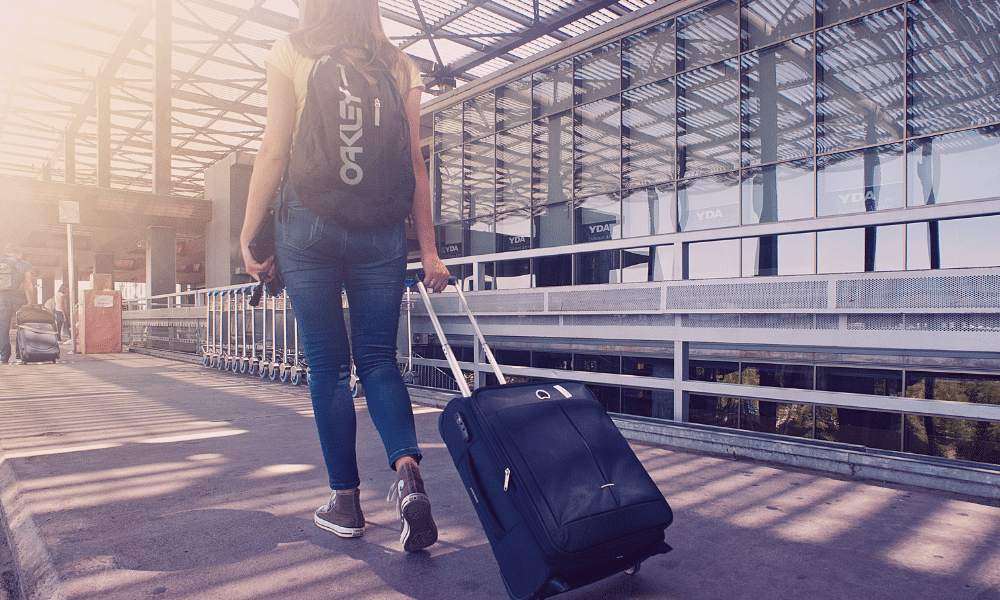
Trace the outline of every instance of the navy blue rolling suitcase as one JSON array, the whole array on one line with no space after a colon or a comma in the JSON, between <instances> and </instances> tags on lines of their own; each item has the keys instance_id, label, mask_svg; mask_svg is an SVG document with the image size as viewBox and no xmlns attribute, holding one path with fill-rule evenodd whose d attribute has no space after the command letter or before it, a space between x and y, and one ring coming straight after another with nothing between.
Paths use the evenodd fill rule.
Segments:
<instances>
[{"instance_id":1,"label":"navy blue rolling suitcase","mask_svg":"<svg viewBox=\"0 0 1000 600\"><path fill-rule=\"evenodd\" d=\"M664 539L664 530L672 523L672 511L661 493L603 407L584 384L573 381L505 384L480 388L470 393L463 377L458 380L463 396L450 401L439 418L439 429L485 531L509 595L514 600L541 599L592 583L619 572L635 572L643 560L670 550ZM453 371L457 366L423 287L418 285ZM499 381L505 381L473 317L472 324ZM461 289L458 294L471 317Z\"/></svg>"},{"instance_id":2,"label":"navy blue rolling suitcase","mask_svg":"<svg viewBox=\"0 0 1000 600\"><path fill-rule=\"evenodd\" d=\"M38 323L20 324L17 329L16 346L16 353L23 363L42 362L57 362L60 357L60 348L54 325Z\"/></svg>"}]
</instances>

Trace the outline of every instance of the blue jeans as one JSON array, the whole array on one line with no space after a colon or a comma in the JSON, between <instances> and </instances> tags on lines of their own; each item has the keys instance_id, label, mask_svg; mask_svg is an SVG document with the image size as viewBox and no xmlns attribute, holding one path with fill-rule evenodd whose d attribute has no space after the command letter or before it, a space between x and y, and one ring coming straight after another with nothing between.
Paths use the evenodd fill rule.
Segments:
<instances>
[{"instance_id":1,"label":"blue jeans","mask_svg":"<svg viewBox=\"0 0 1000 600\"><path fill-rule=\"evenodd\" d=\"M20 290L12 291L0 291L0 362L5 363L9 362L12 352L12 347L10 339L10 329L13 318L20 307L27 303L24 292Z\"/></svg>"},{"instance_id":2,"label":"blue jeans","mask_svg":"<svg viewBox=\"0 0 1000 600\"><path fill-rule=\"evenodd\" d=\"M365 391L369 413L381 437L390 465L405 455L420 459L409 395L396 362L396 341L404 283L407 253L404 223L390 229L371 231L349 231L334 222L318 216L303 205L289 183L280 194L276 227L276 259L285 281L309 367L309 388L323 454L332 490L348 490L360 486L356 455L356 412L349 384L352 347L356 370ZM341 303L341 289L346 289L350 309L350 343Z\"/></svg>"}]
</instances>

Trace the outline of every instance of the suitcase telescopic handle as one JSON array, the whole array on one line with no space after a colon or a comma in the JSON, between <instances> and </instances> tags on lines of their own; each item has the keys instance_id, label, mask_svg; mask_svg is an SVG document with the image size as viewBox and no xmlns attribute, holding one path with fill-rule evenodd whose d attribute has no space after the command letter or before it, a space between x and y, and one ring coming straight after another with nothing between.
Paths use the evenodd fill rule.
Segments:
<instances>
[{"instance_id":1,"label":"suitcase telescopic handle","mask_svg":"<svg viewBox=\"0 0 1000 600\"><path fill-rule=\"evenodd\" d=\"M416 284L429 316L442 345L442 349L449 364L458 385L464 397L471 397L471 392L457 360L454 355L435 312L421 274L417 280ZM457 278L449 277L449 285L453 285L474 330L477 338L486 355L488 361L500 384L506 384L506 378L502 373L496 360L482 332L463 292Z\"/></svg>"}]
</instances>

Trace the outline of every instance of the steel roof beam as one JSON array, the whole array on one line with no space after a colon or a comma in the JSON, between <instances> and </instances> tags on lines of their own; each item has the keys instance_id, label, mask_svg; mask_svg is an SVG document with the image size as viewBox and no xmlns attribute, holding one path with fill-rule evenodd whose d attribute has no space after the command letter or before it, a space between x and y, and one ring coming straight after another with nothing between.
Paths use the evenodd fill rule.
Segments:
<instances>
[{"instance_id":1,"label":"steel roof beam","mask_svg":"<svg viewBox=\"0 0 1000 600\"><path fill-rule=\"evenodd\" d=\"M462 60L457 61L451 65L433 74L436 83L448 77L455 77L462 73L502 56L525 44L524 39L535 39L546 35L550 35L567 25L609 6L615 4L618 0L590 0L574 2L567 8L523 31L521 36L512 40L506 39L484 51Z\"/></svg>"}]
</instances>

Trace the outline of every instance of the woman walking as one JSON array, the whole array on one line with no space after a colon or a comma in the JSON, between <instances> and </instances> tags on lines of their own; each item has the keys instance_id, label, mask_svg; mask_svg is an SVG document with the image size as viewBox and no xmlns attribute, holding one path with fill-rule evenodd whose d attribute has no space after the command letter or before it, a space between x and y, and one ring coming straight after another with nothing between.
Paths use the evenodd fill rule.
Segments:
<instances>
[{"instance_id":1,"label":"woman walking","mask_svg":"<svg viewBox=\"0 0 1000 600\"><path fill-rule=\"evenodd\" d=\"M418 71L405 55L392 44L382 29L378 0L300 0L300 28L275 43L266 62L268 94L267 122L251 180L245 219L240 238L247 273L267 281L279 265L300 331L309 368L310 392L322 450L332 492L328 503L315 511L315 524L342 537L360 537L366 527L360 504L359 477L356 456L356 414L349 386L351 353L366 394L368 408L397 478L389 493L395 500L402 528L400 540L405 551L419 551L437 541L437 532L418 467L421 458L409 396L396 363L396 338L405 277L407 246L404 220L376 229L355 228L319 215L305 206L285 176L307 93L309 75L317 59L335 48L349 57L360 71L373 64L388 65L404 102L410 133L410 151L416 183L412 210L427 287L440 293L451 275L437 254L431 210L429 184L419 144L419 105L423 86ZM264 222L277 190L276 256L258 263L249 251L249 244ZM339 297L345 288L350 306L351 336L349 343Z\"/></svg>"}]
</instances>

